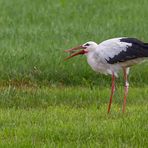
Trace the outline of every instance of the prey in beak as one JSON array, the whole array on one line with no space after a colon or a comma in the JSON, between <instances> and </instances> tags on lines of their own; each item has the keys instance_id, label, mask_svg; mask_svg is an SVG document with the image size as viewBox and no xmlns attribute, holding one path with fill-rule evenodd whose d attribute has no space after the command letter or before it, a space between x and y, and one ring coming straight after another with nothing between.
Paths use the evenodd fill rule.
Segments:
<instances>
[{"instance_id":1,"label":"prey in beak","mask_svg":"<svg viewBox=\"0 0 148 148\"><path fill-rule=\"evenodd\" d=\"M85 50L87 48L85 47L81 45L67 50L64 51L66 52L72 54L63 60L65 61L71 58L80 54L84 54L88 52ZM75 50L79 50L80 49L84 49L82 50L81 50L78 52L74 53Z\"/></svg>"}]
</instances>

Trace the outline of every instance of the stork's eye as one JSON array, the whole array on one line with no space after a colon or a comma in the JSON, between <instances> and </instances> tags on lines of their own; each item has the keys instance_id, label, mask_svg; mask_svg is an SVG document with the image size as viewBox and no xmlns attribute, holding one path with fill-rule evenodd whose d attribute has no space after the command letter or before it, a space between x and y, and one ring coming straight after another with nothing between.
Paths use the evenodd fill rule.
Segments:
<instances>
[{"instance_id":1,"label":"stork's eye","mask_svg":"<svg viewBox=\"0 0 148 148\"><path fill-rule=\"evenodd\" d=\"M87 43L86 42L85 46L89 46L91 44Z\"/></svg>"}]
</instances>

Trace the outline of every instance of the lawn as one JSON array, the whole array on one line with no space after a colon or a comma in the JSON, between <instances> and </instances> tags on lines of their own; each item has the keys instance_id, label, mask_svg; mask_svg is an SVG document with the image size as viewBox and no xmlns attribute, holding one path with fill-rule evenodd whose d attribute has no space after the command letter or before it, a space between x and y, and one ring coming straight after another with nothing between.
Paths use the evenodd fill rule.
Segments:
<instances>
[{"instance_id":1,"label":"lawn","mask_svg":"<svg viewBox=\"0 0 148 148\"><path fill-rule=\"evenodd\" d=\"M123 100L121 97L122 95L115 96L112 107L111 114L107 115L107 106L108 100L107 93L109 93L109 89L100 89L96 87L91 88L77 87L51 88L47 87L39 88L18 88L10 87L8 88L2 88L0 98L1 102L0 117L0 147L4 146L9 147L9 146L16 147L16 146L23 147L87 147L147 147L148 143L147 138L148 126L147 122L148 110L147 98L148 88L138 89L140 88L130 88L127 110L124 115L121 111L121 107ZM117 92L121 92L120 88Z\"/></svg>"},{"instance_id":2,"label":"lawn","mask_svg":"<svg viewBox=\"0 0 148 148\"><path fill-rule=\"evenodd\" d=\"M148 147L147 139L148 135L148 63L132 67L129 77L130 86L129 95L127 101L127 109L125 114L121 113L123 100L123 86L122 73L117 80L117 91L114 98L111 113L107 115L107 106L109 101L110 87L110 76L106 76L93 72L86 62L86 58L82 56L74 58L66 62L63 60L67 55L64 50L74 46L82 44L90 40L92 40L98 43L109 38L125 36L138 38L148 43L147 27L148 28L147 10L148 0L123 1L119 0L70 0L38 0L34 1L26 0L0 0L0 89L0 147L81 147Z\"/></svg>"},{"instance_id":3,"label":"lawn","mask_svg":"<svg viewBox=\"0 0 148 148\"><path fill-rule=\"evenodd\" d=\"M111 81L107 77L100 75L99 76L94 73L87 64L85 57L78 57L66 63L62 60L67 56L63 51L66 49L86 42L92 40L98 43L109 38L125 36L138 38L148 43L147 28L148 21L147 16L148 12L147 5L148 4L147 0L135 0L133 5L133 1L125 0L123 2L119 0L80 0L71 0L70 2L67 0L48 0L44 1L40 0L33 1L27 0L0 0L0 8L1 12L0 19L0 57L1 61L0 70L0 82L6 83L14 81L27 83L31 82L41 84L63 83L69 85L85 85L86 82L91 82L97 84L101 80L102 85L106 85L106 81ZM130 76L133 83L140 83L136 80L139 79L143 84L148 84L147 74L148 72L147 64L142 67L138 66L134 68Z\"/></svg>"}]
</instances>

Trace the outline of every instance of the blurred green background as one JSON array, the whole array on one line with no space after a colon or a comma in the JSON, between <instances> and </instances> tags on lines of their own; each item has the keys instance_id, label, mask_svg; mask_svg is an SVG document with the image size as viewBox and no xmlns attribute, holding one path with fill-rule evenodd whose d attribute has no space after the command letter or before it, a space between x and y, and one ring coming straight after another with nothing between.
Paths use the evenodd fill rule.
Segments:
<instances>
[{"instance_id":1,"label":"blurred green background","mask_svg":"<svg viewBox=\"0 0 148 148\"><path fill-rule=\"evenodd\" d=\"M99 75L92 71L86 61L86 57L77 57L67 62L62 61L68 55L62 51L66 49L86 42L92 40L98 43L109 38L125 36L138 38L148 43L147 27L148 29L148 11L147 7L148 1L146 0L123 1L113 0L81 0L83 1L75 0L30 0L0 0L0 78L1 85L8 84L33 84L31 83L42 85L58 84L65 85L89 85L94 84L104 86L110 82L110 78L100 74ZM130 83L138 85L144 85L148 84L147 74L148 76L148 64L133 67L130 76Z\"/></svg>"}]
</instances>

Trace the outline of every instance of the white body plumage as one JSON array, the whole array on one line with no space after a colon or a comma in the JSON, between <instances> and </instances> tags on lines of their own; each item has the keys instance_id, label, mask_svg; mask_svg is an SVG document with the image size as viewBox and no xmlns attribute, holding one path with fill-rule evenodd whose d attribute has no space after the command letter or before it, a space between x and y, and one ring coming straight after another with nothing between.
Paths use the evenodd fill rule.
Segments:
<instances>
[{"instance_id":1,"label":"white body plumage","mask_svg":"<svg viewBox=\"0 0 148 148\"><path fill-rule=\"evenodd\" d=\"M136 59L133 59L129 61L119 62L112 64L108 63L109 60L114 58L114 57L119 55L122 52L126 52L127 49L133 45L131 43L123 42L119 41L122 39L124 39L124 37L121 38L115 38L104 41L103 42L99 44L95 44L94 42L87 42L90 44L94 44L95 48L94 46L92 50L89 50L89 52L85 54L87 57L87 61L88 63L94 71L105 74L112 74L114 71L114 73L117 78L118 74L118 73L123 67L129 67L135 64L136 64L143 60L145 58L141 58L134 60ZM128 72L129 70L129 68L128 68Z\"/></svg>"}]
</instances>

